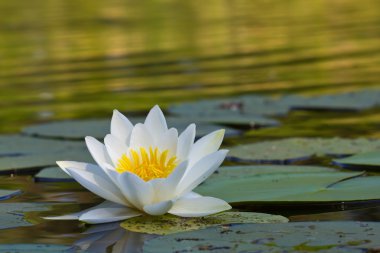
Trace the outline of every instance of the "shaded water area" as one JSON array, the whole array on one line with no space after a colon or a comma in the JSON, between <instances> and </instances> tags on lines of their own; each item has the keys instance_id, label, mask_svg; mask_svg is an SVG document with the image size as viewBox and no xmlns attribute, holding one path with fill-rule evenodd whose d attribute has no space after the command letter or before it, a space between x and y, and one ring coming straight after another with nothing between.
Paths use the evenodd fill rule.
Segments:
<instances>
[{"instance_id":1,"label":"shaded water area","mask_svg":"<svg viewBox=\"0 0 380 253\"><path fill-rule=\"evenodd\" d=\"M364 89L380 88L380 2L375 0L353 1L326 0L306 1L299 0L281 1L268 0L248 1L140 1L35 0L31 1L0 1L0 32L0 133L15 133L29 124L66 119L109 118L113 109L137 115L158 103L165 110L170 104L204 98L217 98L250 93L277 96L287 94L299 94L307 96L338 93ZM292 112L288 115L276 118L283 124L278 128L251 129L244 136L225 139L224 146L288 137L312 136L321 137L380 137L380 107L359 112ZM22 195L3 202L56 202L64 204L53 210L65 213L81 210L102 201L75 183L35 183L30 175L3 175L1 179L0 188L14 188L24 190ZM0 243L48 243L69 245L84 237L85 226L77 222L44 221L38 225L0 231ZM380 221L380 206L347 211L326 210L322 213L309 210L290 210L285 206L283 210L270 210L275 213L285 215L294 221L333 220L353 220ZM330 160L316 159L306 164L331 166ZM42 213L31 213L31 219L40 222ZM257 208L252 211L269 211Z\"/></svg>"}]
</instances>

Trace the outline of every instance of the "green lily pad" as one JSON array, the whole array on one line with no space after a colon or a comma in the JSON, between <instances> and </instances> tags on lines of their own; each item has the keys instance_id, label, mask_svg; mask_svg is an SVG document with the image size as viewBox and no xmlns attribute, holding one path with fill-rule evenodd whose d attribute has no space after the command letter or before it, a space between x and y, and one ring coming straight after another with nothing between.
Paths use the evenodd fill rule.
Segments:
<instances>
[{"instance_id":1,"label":"green lily pad","mask_svg":"<svg viewBox=\"0 0 380 253\"><path fill-rule=\"evenodd\" d=\"M298 205L301 203L306 206L326 203L355 202L362 201L364 205L366 201L380 200L380 176L364 177L362 172L315 171L306 172L310 168L304 168L304 171L289 173L285 166L281 166L285 169L282 173L278 167L276 172L269 166L270 173L247 173L252 166L240 166L238 167L229 167L220 168L219 173L214 174L195 190L202 195L215 197L223 199L233 205L238 206L248 206L255 203L266 204L279 204Z\"/></svg>"},{"instance_id":2,"label":"green lily pad","mask_svg":"<svg viewBox=\"0 0 380 253\"><path fill-rule=\"evenodd\" d=\"M217 124L222 124L234 126L244 126L252 128L261 127L271 127L280 125L280 123L276 120L268 118L262 116L252 115L240 114L232 113L234 114L214 115L207 115L207 117L195 117L197 116L190 118L195 122L209 122Z\"/></svg>"},{"instance_id":3,"label":"green lily pad","mask_svg":"<svg viewBox=\"0 0 380 253\"><path fill-rule=\"evenodd\" d=\"M73 141L51 140L47 139L35 138L27 136L15 135L0 135L0 157L30 155L35 154L48 153L61 152L67 150L84 148L84 143L75 142Z\"/></svg>"},{"instance_id":4,"label":"green lily pad","mask_svg":"<svg viewBox=\"0 0 380 253\"><path fill-rule=\"evenodd\" d=\"M21 194L21 191L19 190L0 190L0 200L5 200L17 195Z\"/></svg>"},{"instance_id":5,"label":"green lily pad","mask_svg":"<svg viewBox=\"0 0 380 253\"><path fill-rule=\"evenodd\" d=\"M110 119L100 119L98 120L84 120L66 121L46 123L27 127L22 130L23 133L28 135L41 137L54 138L80 140L84 139L85 136L92 136L99 139L103 139L105 135L109 133L110 129ZM188 125L194 122L197 123L197 138L201 137L213 131L223 128L226 130L226 136L235 136L241 134L241 131L232 128L211 124L204 122L196 122L189 119L168 117L167 119L169 127L174 127L181 131L185 130ZM133 118L132 123L144 122L145 118Z\"/></svg>"},{"instance_id":6,"label":"green lily pad","mask_svg":"<svg viewBox=\"0 0 380 253\"><path fill-rule=\"evenodd\" d=\"M56 165L56 161L65 160L69 160L85 162L93 162L92 157L86 149L74 149L70 150L66 150L61 152L45 153L37 154L39 153L34 154L19 156L4 157L0 157L0 173L18 172L28 172L40 168Z\"/></svg>"},{"instance_id":7,"label":"green lily pad","mask_svg":"<svg viewBox=\"0 0 380 253\"><path fill-rule=\"evenodd\" d=\"M287 106L290 106L294 110L323 110L346 111L358 111L370 108L375 106L379 104L380 100L380 90L364 90L355 92L326 95L314 97L308 97L290 96L281 98L278 102L283 103Z\"/></svg>"},{"instance_id":8,"label":"green lily pad","mask_svg":"<svg viewBox=\"0 0 380 253\"><path fill-rule=\"evenodd\" d=\"M25 214L29 212L46 211L50 209L50 205L42 203L0 203L0 229L4 229L11 228L27 226L32 226L33 224L25 219ZM0 252L4 252L1 249Z\"/></svg>"},{"instance_id":9,"label":"green lily pad","mask_svg":"<svg viewBox=\"0 0 380 253\"><path fill-rule=\"evenodd\" d=\"M151 234L163 235L201 229L212 226L224 224L241 223L277 223L288 222L288 219L282 216L262 213L240 212L224 212L217 214L211 215L204 217L198 217L188 218L180 217L168 214L160 216L142 216L129 219L120 224L122 227L130 231Z\"/></svg>"},{"instance_id":10,"label":"green lily pad","mask_svg":"<svg viewBox=\"0 0 380 253\"><path fill-rule=\"evenodd\" d=\"M230 160L241 162L270 163L274 163L285 164L300 160L304 160L309 158L314 155L319 156L329 155L330 156L345 156L368 151L380 150L380 140L371 140L362 138L356 139L332 138L289 138L279 140L269 141L240 145L230 148L229 157Z\"/></svg>"},{"instance_id":11,"label":"green lily pad","mask_svg":"<svg viewBox=\"0 0 380 253\"><path fill-rule=\"evenodd\" d=\"M53 140L17 135L2 135L0 138L0 173L7 173L18 170L18 171L23 170L23 171L55 165L57 160L66 160L93 161L85 145L84 141L80 142L63 140Z\"/></svg>"},{"instance_id":12,"label":"green lily pad","mask_svg":"<svg viewBox=\"0 0 380 253\"><path fill-rule=\"evenodd\" d=\"M61 169L62 168L56 167L49 167L43 169L34 176L36 182L70 182L75 181L75 180Z\"/></svg>"},{"instance_id":13,"label":"green lily pad","mask_svg":"<svg viewBox=\"0 0 380 253\"><path fill-rule=\"evenodd\" d=\"M73 247L64 245L50 244L0 244L0 252L13 253L58 253L69 252L73 252Z\"/></svg>"},{"instance_id":14,"label":"green lily pad","mask_svg":"<svg viewBox=\"0 0 380 253\"><path fill-rule=\"evenodd\" d=\"M336 159L332 162L337 165L341 166L345 168L360 169L370 169L375 170L380 169L380 151L373 151L375 152L362 153L358 154L348 157L340 159Z\"/></svg>"},{"instance_id":15,"label":"green lily pad","mask_svg":"<svg viewBox=\"0 0 380 253\"><path fill-rule=\"evenodd\" d=\"M203 100L178 104L169 107L169 112L175 115L186 116L200 116L204 117L213 116L222 116L224 115L228 117L232 115L244 115L248 117L251 115L264 115L262 116L284 115L288 113L290 107L282 103L277 103L277 101L267 97L251 95L245 95L245 96L225 98L223 99L215 99Z\"/></svg>"},{"instance_id":16,"label":"green lily pad","mask_svg":"<svg viewBox=\"0 0 380 253\"><path fill-rule=\"evenodd\" d=\"M220 253L239 252L319 252L329 253L332 252L336 253L355 252L369 252L379 248L380 222L375 222L294 222L296 223L264 224L246 224L234 225L229 227L223 226L218 226L200 230L162 236L148 241L144 243L143 252L150 253L193 252L216 252Z\"/></svg>"}]
</instances>

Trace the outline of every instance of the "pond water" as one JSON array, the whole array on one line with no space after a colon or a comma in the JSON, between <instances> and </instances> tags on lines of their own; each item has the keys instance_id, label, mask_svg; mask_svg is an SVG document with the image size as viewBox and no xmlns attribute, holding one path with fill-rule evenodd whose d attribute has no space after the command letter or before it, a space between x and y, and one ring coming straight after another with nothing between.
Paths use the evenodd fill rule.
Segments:
<instances>
[{"instance_id":1,"label":"pond water","mask_svg":"<svg viewBox=\"0 0 380 253\"><path fill-rule=\"evenodd\" d=\"M114 108L136 115L157 104L165 108L173 103L251 93L277 96L287 94L313 95L338 93L380 87L380 41L380 2L375 0L355 1L300 0L282 1L210 1L206 4L200 1L158 1L148 2L112 0L107 1L37 0L33 1L0 1L0 107L0 133L16 133L29 124L63 119L90 118L108 118ZM314 136L321 137L380 137L379 119L380 109L376 108L357 113L349 112L293 112L277 119L283 124L280 128L255 129L247 131L246 136L227 139L224 144L228 146L284 137ZM65 213L86 208L101 200L74 183L35 183L30 175L2 175L0 188L22 189L24 194L0 203L25 202L55 202L64 204L52 210ZM44 221L36 226L0 230L0 243L46 243L71 245L84 236L85 226L76 222ZM275 213L285 215L294 221L331 220L355 220L380 221L380 206L347 211L326 210L322 213L309 210L270 210ZM307 164L330 165L330 160L316 159ZM49 214L37 212L30 214L32 220L41 222L40 216Z\"/></svg>"}]
</instances>

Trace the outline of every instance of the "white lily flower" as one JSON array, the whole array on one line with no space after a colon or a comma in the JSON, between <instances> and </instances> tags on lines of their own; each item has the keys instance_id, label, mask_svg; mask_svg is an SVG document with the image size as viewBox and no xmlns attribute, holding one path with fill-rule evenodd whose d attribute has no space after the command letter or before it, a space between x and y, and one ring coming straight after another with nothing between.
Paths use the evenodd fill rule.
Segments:
<instances>
[{"instance_id":1,"label":"white lily flower","mask_svg":"<svg viewBox=\"0 0 380 253\"><path fill-rule=\"evenodd\" d=\"M209 215L230 209L230 205L223 200L211 197L205 197L191 191L214 172L223 162L228 150L218 150L224 137L224 130L215 131L200 139L194 143L195 135L195 124L189 125L179 136L175 128L168 129L165 118L159 107L155 106L151 110L146 118L145 122L134 125L121 113L115 110L111 121L111 133L104 138L104 144L91 137L85 137L87 147L98 165L71 161L60 161L56 163L83 186L107 201L93 208L74 214L56 217L48 217L48 219L76 219L89 223L103 223L123 220L144 214L155 215L161 215L167 213L184 217L196 217Z\"/></svg>"}]
</instances>

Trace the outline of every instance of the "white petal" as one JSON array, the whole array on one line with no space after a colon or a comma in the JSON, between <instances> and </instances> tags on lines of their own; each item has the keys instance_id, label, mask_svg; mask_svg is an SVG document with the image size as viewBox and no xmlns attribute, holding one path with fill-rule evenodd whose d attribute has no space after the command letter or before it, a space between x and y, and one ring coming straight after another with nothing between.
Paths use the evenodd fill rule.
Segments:
<instances>
[{"instance_id":1,"label":"white petal","mask_svg":"<svg viewBox=\"0 0 380 253\"><path fill-rule=\"evenodd\" d=\"M86 136L85 139L85 140L87 147L96 163L101 166L101 164L108 163L112 162L107 152L107 150L103 143L99 142L98 140L90 136Z\"/></svg>"},{"instance_id":2,"label":"white petal","mask_svg":"<svg viewBox=\"0 0 380 253\"><path fill-rule=\"evenodd\" d=\"M119 190L122 192L121 189L120 185L119 187L119 182L118 178L120 174L120 173L115 170L115 168L108 164L104 164L103 167L104 171L108 174L109 178L111 178L111 179ZM124 205L130 207L134 207L134 205L128 201L128 199L124 196L123 195Z\"/></svg>"},{"instance_id":3,"label":"white petal","mask_svg":"<svg viewBox=\"0 0 380 253\"><path fill-rule=\"evenodd\" d=\"M108 164L104 163L106 164L102 164L103 171L104 171L116 186L118 187L118 183L117 178L119 174L112 165Z\"/></svg>"},{"instance_id":4,"label":"white petal","mask_svg":"<svg viewBox=\"0 0 380 253\"><path fill-rule=\"evenodd\" d=\"M168 155L169 158L175 156L177 151L178 137L178 131L174 128L172 128L167 131L161 134L156 143L156 145L161 152L165 150L169 150Z\"/></svg>"},{"instance_id":5,"label":"white petal","mask_svg":"<svg viewBox=\"0 0 380 253\"><path fill-rule=\"evenodd\" d=\"M155 105L150 111L147 116L145 121L144 124L147 128L153 137L153 138L158 139L162 134L168 130L167 124L164 116L161 110L158 105Z\"/></svg>"},{"instance_id":6,"label":"white petal","mask_svg":"<svg viewBox=\"0 0 380 253\"><path fill-rule=\"evenodd\" d=\"M177 152L177 156L180 161L188 160L187 159L187 158L194 142L195 136L196 128L195 124L191 124L181 133L178 139Z\"/></svg>"},{"instance_id":7,"label":"white petal","mask_svg":"<svg viewBox=\"0 0 380 253\"><path fill-rule=\"evenodd\" d=\"M136 175L132 173L128 172L124 172L118 176L119 186L126 199L138 209L142 210L143 206L151 203L153 199L154 195L153 189L150 183L146 182Z\"/></svg>"},{"instance_id":8,"label":"white petal","mask_svg":"<svg viewBox=\"0 0 380 253\"><path fill-rule=\"evenodd\" d=\"M186 171L187 165L187 161L185 161L178 165L176 169L166 178L160 178L149 181L151 183L155 196L153 200L155 202L159 202L161 201L173 199L175 197L176 189L176 188L180 181Z\"/></svg>"},{"instance_id":9,"label":"white petal","mask_svg":"<svg viewBox=\"0 0 380 253\"><path fill-rule=\"evenodd\" d=\"M218 150L222 142L224 135L225 130L221 129L213 132L203 137L196 142L192 147L188 157L190 167L193 165L203 157L214 152Z\"/></svg>"},{"instance_id":10,"label":"white petal","mask_svg":"<svg viewBox=\"0 0 380 253\"><path fill-rule=\"evenodd\" d=\"M133 124L122 114L118 111L114 109L113 114L111 121L111 128L110 133L118 138L123 142L128 145L130 137L131 132L133 128Z\"/></svg>"},{"instance_id":11,"label":"white petal","mask_svg":"<svg viewBox=\"0 0 380 253\"><path fill-rule=\"evenodd\" d=\"M186 173L182 178L179 184L178 184L176 192L177 196L180 196L187 193L191 191L211 175L222 163L228 151L229 150L220 150L204 157L200 160L192 167L187 169Z\"/></svg>"},{"instance_id":12,"label":"white petal","mask_svg":"<svg viewBox=\"0 0 380 253\"><path fill-rule=\"evenodd\" d=\"M124 206L120 206L118 207L111 207L99 208L91 210L82 214L79 218L79 220L87 223L94 224L113 222L123 220L141 215L141 212Z\"/></svg>"},{"instance_id":13,"label":"white petal","mask_svg":"<svg viewBox=\"0 0 380 253\"><path fill-rule=\"evenodd\" d=\"M131 136L130 144L130 148L136 149L140 147L144 147L144 148L148 149L149 147L154 145L154 141L152 136L144 124L139 123L137 124L136 124L132 131Z\"/></svg>"},{"instance_id":14,"label":"white petal","mask_svg":"<svg viewBox=\"0 0 380 253\"><path fill-rule=\"evenodd\" d=\"M228 203L223 200L211 197L198 197L196 198L182 198L176 201L173 206L169 213L179 216L184 217L198 217L205 216L216 213L231 209L231 207Z\"/></svg>"},{"instance_id":15,"label":"white petal","mask_svg":"<svg viewBox=\"0 0 380 253\"><path fill-rule=\"evenodd\" d=\"M43 217L44 219L53 220L78 220L80 216L86 212L99 208L112 207L120 207L120 205L109 201L105 201L100 204L82 211L76 213L68 214L60 216L57 216Z\"/></svg>"},{"instance_id":16,"label":"white petal","mask_svg":"<svg viewBox=\"0 0 380 253\"><path fill-rule=\"evenodd\" d=\"M128 146L115 136L111 134L107 134L105 138L104 139L105 146L108 152L108 153L112 160L114 166L117 166L118 164L119 159L121 158L123 154L126 154L128 150Z\"/></svg>"},{"instance_id":17,"label":"white petal","mask_svg":"<svg viewBox=\"0 0 380 253\"><path fill-rule=\"evenodd\" d=\"M146 205L143 208L143 209L147 214L154 215L162 215L166 213L171 209L173 205L173 201L169 200L165 201L163 201L158 203Z\"/></svg>"},{"instance_id":18,"label":"white petal","mask_svg":"<svg viewBox=\"0 0 380 253\"><path fill-rule=\"evenodd\" d=\"M201 197L203 196L195 192L190 192L181 197L181 199L188 198L196 198Z\"/></svg>"},{"instance_id":19,"label":"white petal","mask_svg":"<svg viewBox=\"0 0 380 253\"><path fill-rule=\"evenodd\" d=\"M57 162L60 166L64 166L66 170L76 181L89 190L95 194L105 199L121 204L125 204L125 200L122 194L105 172L98 166L90 164L74 162Z\"/></svg>"}]
</instances>

